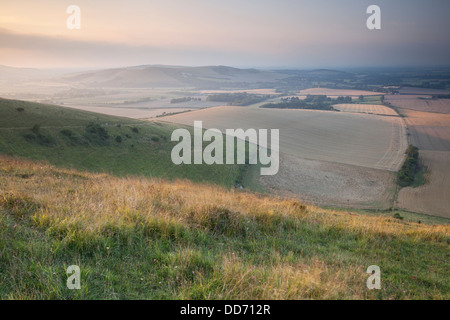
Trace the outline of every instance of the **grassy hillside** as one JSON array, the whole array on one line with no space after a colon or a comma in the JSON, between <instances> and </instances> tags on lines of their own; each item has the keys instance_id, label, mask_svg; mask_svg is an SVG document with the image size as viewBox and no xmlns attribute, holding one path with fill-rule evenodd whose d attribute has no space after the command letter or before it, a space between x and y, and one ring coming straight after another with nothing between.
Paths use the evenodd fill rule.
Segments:
<instances>
[{"instance_id":1,"label":"grassy hillside","mask_svg":"<svg viewBox=\"0 0 450 320\"><path fill-rule=\"evenodd\" d=\"M96 172L107 172L118 176L135 175L169 178L185 178L195 181L202 181L220 184L226 186L232 186L241 179L246 167L241 165L174 165L170 159L171 150L176 143L170 141L171 133L177 127L173 125L162 123L141 121L125 118L104 115L63 107L11 100L0 99L0 153L7 155L14 155L39 160L46 160L58 166L88 170Z\"/></svg>"},{"instance_id":2,"label":"grassy hillside","mask_svg":"<svg viewBox=\"0 0 450 320\"><path fill-rule=\"evenodd\" d=\"M58 168L51 165L0 156L0 299L114 299L133 298L156 299L350 299L450 299L449 271L446 259L450 242L448 225L435 226L408 222L393 218L370 216L303 205L296 201L267 197L238 190L183 181L169 182L165 180L113 176ZM81 267L81 290L67 290L65 269L73 263ZM367 267L375 264L381 267L381 290L369 291L366 287Z\"/></svg>"}]
</instances>

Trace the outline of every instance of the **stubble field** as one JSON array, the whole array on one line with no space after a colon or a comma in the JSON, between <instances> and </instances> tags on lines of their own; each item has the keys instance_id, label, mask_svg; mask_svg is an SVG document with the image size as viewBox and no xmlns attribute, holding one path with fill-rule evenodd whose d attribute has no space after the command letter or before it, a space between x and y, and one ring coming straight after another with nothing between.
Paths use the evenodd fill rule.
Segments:
<instances>
[{"instance_id":1,"label":"stubble field","mask_svg":"<svg viewBox=\"0 0 450 320\"><path fill-rule=\"evenodd\" d=\"M338 105L333 105L334 108L338 110L343 112L360 113L380 115L394 116L398 116L397 112L391 108L382 105L364 104L336 104Z\"/></svg>"},{"instance_id":2,"label":"stubble field","mask_svg":"<svg viewBox=\"0 0 450 320\"><path fill-rule=\"evenodd\" d=\"M331 205L379 208L386 208L392 205L395 186L395 173L402 164L407 145L405 124L400 117L312 110L287 110L261 109L256 106L248 107L216 107L162 118L161 120L193 126L194 121L202 120L204 128L215 128L221 130L241 128L246 129L280 129L280 170L276 176L260 178L259 182L265 189L277 194L293 196L310 203L317 203Z\"/></svg>"},{"instance_id":3,"label":"stubble field","mask_svg":"<svg viewBox=\"0 0 450 320\"><path fill-rule=\"evenodd\" d=\"M402 108L425 112L442 113L446 114L450 114L450 99L431 99L431 96L417 95L386 95L385 101L397 107Z\"/></svg>"}]
</instances>

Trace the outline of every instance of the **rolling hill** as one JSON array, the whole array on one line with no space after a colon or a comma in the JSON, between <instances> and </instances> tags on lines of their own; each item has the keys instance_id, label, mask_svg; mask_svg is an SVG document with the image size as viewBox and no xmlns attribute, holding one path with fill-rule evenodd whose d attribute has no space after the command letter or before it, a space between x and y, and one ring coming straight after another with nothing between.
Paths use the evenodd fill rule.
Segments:
<instances>
[{"instance_id":1,"label":"rolling hill","mask_svg":"<svg viewBox=\"0 0 450 320\"><path fill-rule=\"evenodd\" d=\"M103 115L64 107L12 100L0 99L0 154L24 157L37 160L46 160L55 165L65 167L102 172L106 172L120 176L133 175L169 178L167 179L185 178L193 181L215 183L226 186L232 186L241 179L246 169L245 165L198 165L194 166L173 164L170 156L172 148L176 143L170 141L172 131L178 126L156 122L141 121L125 118Z\"/></svg>"},{"instance_id":2,"label":"rolling hill","mask_svg":"<svg viewBox=\"0 0 450 320\"><path fill-rule=\"evenodd\" d=\"M388 217L364 215L354 212L330 210L304 205L298 201L255 194L239 190L190 182L130 177L124 178L59 168L47 164L0 156L0 299L445 299L449 298L449 271L446 259L449 243L449 226L421 224ZM81 270L81 290L69 290L66 286L66 267L77 264ZM368 290L366 286L368 275L366 271L371 264L381 267L381 290Z\"/></svg>"},{"instance_id":3,"label":"rolling hill","mask_svg":"<svg viewBox=\"0 0 450 320\"><path fill-rule=\"evenodd\" d=\"M304 204L296 200L249 192L231 187L243 174L245 166L173 166L170 160L171 143L167 139L175 125L108 116L61 107L0 98L0 299L449 299L449 272L445 258L450 241L448 220L397 212L385 213L327 209ZM367 290L367 268L370 264L380 266L382 274L382 290ZM78 265L81 270L81 290L68 290L66 285L68 265Z\"/></svg>"},{"instance_id":4,"label":"rolling hill","mask_svg":"<svg viewBox=\"0 0 450 320\"><path fill-rule=\"evenodd\" d=\"M237 87L256 88L268 83L274 84L279 80L289 77L289 75L281 72L273 71L267 71L252 69L240 69L231 67L221 66L189 67L165 66L155 66L146 65L142 66L121 68L84 72L66 75L60 78L61 81L72 85L82 85L92 87L151 88L161 87L166 88L178 88L189 87L207 89L229 87L233 88Z\"/></svg>"}]
</instances>

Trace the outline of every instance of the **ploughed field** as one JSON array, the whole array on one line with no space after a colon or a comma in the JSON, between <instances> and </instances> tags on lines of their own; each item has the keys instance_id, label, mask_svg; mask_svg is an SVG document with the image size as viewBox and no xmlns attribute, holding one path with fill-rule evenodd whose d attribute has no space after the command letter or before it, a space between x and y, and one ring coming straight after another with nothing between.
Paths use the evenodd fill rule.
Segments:
<instances>
[{"instance_id":1,"label":"ploughed field","mask_svg":"<svg viewBox=\"0 0 450 320\"><path fill-rule=\"evenodd\" d=\"M393 116L347 112L308 110L294 110L264 109L257 106L246 107L222 106L160 118L163 120L192 126L194 121L202 120L204 128L217 128L223 132L227 129L280 129L280 169L277 175L257 177L258 181L266 190L277 194L293 196L308 202L324 205L353 206L357 207L386 209L393 205L395 189L395 177L404 160L404 153L407 147L406 130L403 119L398 116ZM389 108L380 106L380 110L384 110ZM372 108L369 104L365 108Z\"/></svg>"}]
</instances>

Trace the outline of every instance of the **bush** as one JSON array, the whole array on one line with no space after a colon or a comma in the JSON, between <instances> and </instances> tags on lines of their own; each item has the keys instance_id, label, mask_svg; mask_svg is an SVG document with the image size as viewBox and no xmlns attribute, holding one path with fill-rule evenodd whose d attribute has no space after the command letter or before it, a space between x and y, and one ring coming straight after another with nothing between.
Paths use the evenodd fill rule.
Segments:
<instances>
[{"instance_id":1,"label":"bush","mask_svg":"<svg viewBox=\"0 0 450 320\"><path fill-rule=\"evenodd\" d=\"M137 127L133 127L131 130L133 131L131 132L138 133L139 133L139 129Z\"/></svg>"},{"instance_id":2,"label":"bush","mask_svg":"<svg viewBox=\"0 0 450 320\"><path fill-rule=\"evenodd\" d=\"M111 137L110 136L107 130L99 125L95 123L91 123L86 126L86 138L91 142L99 145L103 145L107 144L107 140Z\"/></svg>"},{"instance_id":3,"label":"bush","mask_svg":"<svg viewBox=\"0 0 450 320\"><path fill-rule=\"evenodd\" d=\"M153 136L152 135L151 140L155 142L159 142L159 137L155 136Z\"/></svg>"},{"instance_id":4,"label":"bush","mask_svg":"<svg viewBox=\"0 0 450 320\"><path fill-rule=\"evenodd\" d=\"M407 157L403 165L398 174L398 184L402 187L411 186L414 182L416 173L419 171L419 160L418 162L419 157L418 148L410 145L406 151Z\"/></svg>"},{"instance_id":5,"label":"bush","mask_svg":"<svg viewBox=\"0 0 450 320\"><path fill-rule=\"evenodd\" d=\"M60 131L61 134L67 137L71 137L73 136L73 132L70 130L68 129L64 129Z\"/></svg>"},{"instance_id":6,"label":"bush","mask_svg":"<svg viewBox=\"0 0 450 320\"><path fill-rule=\"evenodd\" d=\"M123 142L122 141L122 138L119 134L117 137L116 135L115 141L119 143Z\"/></svg>"},{"instance_id":7,"label":"bush","mask_svg":"<svg viewBox=\"0 0 450 320\"><path fill-rule=\"evenodd\" d=\"M87 142L82 139L83 138L79 136L72 131L68 129L64 129L59 132L68 140L68 144L73 146L78 145L84 145L88 144Z\"/></svg>"},{"instance_id":8,"label":"bush","mask_svg":"<svg viewBox=\"0 0 450 320\"><path fill-rule=\"evenodd\" d=\"M32 127L31 131L35 134L38 135L40 131L40 125L36 124Z\"/></svg>"}]
</instances>

